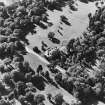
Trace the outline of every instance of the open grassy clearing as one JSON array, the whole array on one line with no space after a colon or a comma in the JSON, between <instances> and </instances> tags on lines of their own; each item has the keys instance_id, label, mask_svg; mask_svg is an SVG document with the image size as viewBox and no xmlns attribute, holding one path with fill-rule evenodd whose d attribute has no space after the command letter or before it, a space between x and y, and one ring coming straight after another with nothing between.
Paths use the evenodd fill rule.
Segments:
<instances>
[{"instance_id":1,"label":"open grassy clearing","mask_svg":"<svg viewBox=\"0 0 105 105\"><path fill-rule=\"evenodd\" d=\"M47 28L49 29L44 30L39 27L37 27L37 33L34 35L29 34L27 37L28 40L30 44L29 45L30 48L33 48L34 46L38 46L40 49L41 45L41 41L43 41L47 44L48 44L49 47L58 46L58 47L62 45L63 42L67 42L69 39L74 38L81 36L82 36L82 34L86 29L88 25L88 15L90 12L94 14L96 9L95 4L95 2L90 2L87 4L81 2L77 2L78 6L76 7L78 7L78 11L71 11L69 7L67 6L61 9L63 10L61 11L56 10L52 11L48 10L47 12L49 16L48 15L49 21L50 22L54 23L53 24L53 26L49 27ZM47 36L49 32L53 32L55 33L55 37L57 37L61 42L59 46L59 44L55 44L50 41L49 42L48 36ZM69 22L71 23L71 26L66 25L65 23L61 24L60 25L60 21L61 23L60 16L63 15L67 17ZM62 37L58 32L59 29L60 31L63 35ZM61 30L58 28L60 27L64 28Z\"/></svg>"}]
</instances>

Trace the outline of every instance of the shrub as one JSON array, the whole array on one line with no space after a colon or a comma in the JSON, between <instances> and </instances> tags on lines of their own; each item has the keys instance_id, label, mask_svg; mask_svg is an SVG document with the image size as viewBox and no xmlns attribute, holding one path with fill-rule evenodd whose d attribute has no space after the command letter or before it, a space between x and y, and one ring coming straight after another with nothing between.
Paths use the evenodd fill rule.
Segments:
<instances>
[{"instance_id":1,"label":"shrub","mask_svg":"<svg viewBox=\"0 0 105 105\"><path fill-rule=\"evenodd\" d=\"M1 92L5 92L5 86L1 80L0 82L0 90Z\"/></svg>"},{"instance_id":2,"label":"shrub","mask_svg":"<svg viewBox=\"0 0 105 105\"><path fill-rule=\"evenodd\" d=\"M63 95L59 93L60 94L57 94L54 98L55 104L58 105L62 105L62 104L64 100L63 99Z\"/></svg>"},{"instance_id":3,"label":"shrub","mask_svg":"<svg viewBox=\"0 0 105 105\"><path fill-rule=\"evenodd\" d=\"M38 49L39 48L35 46L33 49L33 51L34 51L39 54L42 52Z\"/></svg>"},{"instance_id":4,"label":"shrub","mask_svg":"<svg viewBox=\"0 0 105 105\"><path fill-rule=\"evenodd\" d=\"M36 95L38 96L34 96L34 102L37 104L41 103L45 100L45 96L41 94Z\"/></svg>"},{"instance_id":5,"label":"shrub","mask_svg":"<svg viewBox=\"0 0 105 105\"><path fill-rule=\"evenodd\" d=\"M29 91L30 92L27 92L25 96L27 101L32 102L34 101L34 96L33 92Z\"/></svg>"},{"instance_id":6,"label":"shrub","mask_svg":"<svg viewBox=\"0 0 105 105\"><path fill-rule=\"evenodd\" d=\"M53 39L55 35L55 33L53 32L49 32L48 34L48 38L51 39Z\"/></svg>"},{"instance_id":7,"label":"shrub","mask_svg":"<svg viewBox=\"0 0 105 105\"><path fill-rule=\"evenodd\" d=\"M26 102L25 96L21 95L20 95L18 99L21 103L22 104L24 104L25 100Z\"/></svg>"},{"instance_id":8,"label":"shrub","mask_svg":"<svg viewBox=\"0 0 105 105\"><path fill-rule=\"evenodd\" d=\"M6 72L5 71L4 65L0 64L0 72L2 73Z\"/></svg>"},{"instance_id":9,"label":"shrub","mask_svg":"<svg viewBox=\"0 0 105 105\"><path fill-rule=\"evenodd\" d=\"M26 86L24 82L19 81L18 83L17 81L16 88L17 90L19 95L25 95L25 92Z\"/></svg>"},{"instance_id":10,"label":"shrub","mask_svg":"<svg viewBox=\"0 0 105 105\"><path fill-rule=\"evenodd\" d=\"M3 77L3 82L5 82L5 84L6 84L12 88L16 87L15 86L14 82L13 82L10 74L9 73L5 73Z\"/></svg>"}]
</instances>

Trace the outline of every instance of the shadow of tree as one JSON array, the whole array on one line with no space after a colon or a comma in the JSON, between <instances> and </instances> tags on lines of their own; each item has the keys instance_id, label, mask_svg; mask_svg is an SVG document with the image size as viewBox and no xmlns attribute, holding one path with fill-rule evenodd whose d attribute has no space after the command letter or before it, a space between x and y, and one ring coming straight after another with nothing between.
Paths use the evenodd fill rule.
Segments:
<instances>
[{"instance_id":1,"label":"shadow of tree","mask_svg":"<svg viewBox=\"0 0 105 105\"><path fill-rule=\"evenodd\" d=\"M45 82L44 84L45 80L43 78L37 75L37 76L32 77L32 78L31 82L35 85L34 86L40 90L44 90L45 88Z\"/></svg>"},{"instance_id":2,"label":"shadow of tree","mask_svg":"<svg viewBox=\"0 0 105 105\"><path fill-rule=\"evenodd\" d=\"M52 38L52 40L51 41L56 44L60 44L60 40L56 38Z\"/></svg>"},{"instance_id":3,"label":"shadow of tree","mask_svg":"<svg viewBox=\"0 0 105 105\"><path fill-rule=\"evenodd\" d=\"M60 18L61 18L61 22L65 23L66 25L71 26L71 23L69 22L67 17L63 15L61 15Z\"/></svg>"},{"instance_id":4,"label":"shadow of tree","mask_svg":"<svg viewBox=\"0 0 105 105\"><path fill-rule=\"evenodd\" d=\"M39 23L39 27L43 29L47 29L47 26L41 22Z\"/></svg>"},{"instance_id":5,"label":"shadow of tree","mask_svg":"<svg viewBox=\"0 0 105 105\"><path fill-rule=\"evenodd\" d=\"M49 3L48 2L47 7L48 9L53 11L54 10L62 11L62 7L63 7L67 4L63 1L59 2L55 2L51 4Z\"/></svg>"},{"instance_id":6,"label":"shadow of tree","mask_svg":"<svg viewBox=\"0 0 105 105\"><path fill-rule=\"evenodd\" d=\"M81 0L79 1L87 4L90 2L94 2L96 0Z\"/></svg>"}]
</instances>

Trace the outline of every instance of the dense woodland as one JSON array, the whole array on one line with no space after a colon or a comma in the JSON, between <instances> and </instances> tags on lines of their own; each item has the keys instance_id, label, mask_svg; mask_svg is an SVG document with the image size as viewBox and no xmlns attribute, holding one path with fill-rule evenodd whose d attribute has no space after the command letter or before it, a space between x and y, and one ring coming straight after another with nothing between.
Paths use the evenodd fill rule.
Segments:
<instances>
[{"instance_id":1,"label":"dense woodland","mask_svg":"<svg viewBox=\"0 0 105 105\"><path fill-rule=\"evenodd\" d=\"M75 39L70 40L66 47L67 53L63 52L58 49L52 53L52 55L50 59L51 65L48 65L49 71L44 72L42 65L39 65L36 71L31 68L29 63L25 61L23 56L27 53L24 46L28 44L28 40L26 40L26 36L30 33L35 34L36 32L35 27L39 26L45 30L48 26L43 23L52 24L48 22L47 9L52 10L56 9L62 11L62 7L68 4L71 10L78 10L74 6L75 1L69 0L54 0L53 2L41 0L23 0L13 4L9 6L6 6L2 3L0 3L0 71L3 78L0 81L0 105L13 105L13 99L17 99L22 105L45 105L44 101L46 100L45 96L42 94L38 94L37 90L38 91L42 91L45 87L45 83L48 82L55 86L59 89L58 84L79 100L79 103L72 103L73 105L77 105L81 104L85 105L88 101L92 99L92 98L97 99L104 101L105 99L105 57L105 29L104 31L105 26L104 21L105 23L105 6L98 7L94 15L89 14L89 27L88 25L87 30L83 33L83 37L79 37ZM63 94L58 94L54 96L51 94L47 94L47 99L51 103L54 105L69 105L63 98ZM61 67L65 69L66 73L65 75L55 69L55 65L59 65ZM54 33L50 32L47 37L52 41L54 41ZM69 25L66 18L62 16L62 21ZM50 73L53 73L54 78L50 77ZM100 63L97 66L97 60ZM92 67L96 65L96 69ZM94 75L89 75L94 72ZM36 47L35 51L39 49ZM44 46L46 44L43 42Z\"/></svg>"}]
</instances>

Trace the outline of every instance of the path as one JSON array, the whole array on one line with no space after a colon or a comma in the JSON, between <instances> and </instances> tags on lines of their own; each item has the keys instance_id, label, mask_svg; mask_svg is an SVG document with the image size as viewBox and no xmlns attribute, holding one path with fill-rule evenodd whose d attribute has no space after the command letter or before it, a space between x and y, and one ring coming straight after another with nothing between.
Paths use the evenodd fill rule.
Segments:
<instances>
[{"instance_id":1,"label":"path","mask_svg":"<svg viewBox=\"0 0 105 105\"><path fill-rule=\"evenodd\" d=\"M49 65L51 63L44 58L38 54L36 53L28 47L26 46L25 48L27 52L32 54L36 56L38 58L44 63L47 65ZM58 66L54 67L62 73L65 74L65 70L59 66L57 65Z\"/></svg>"}]
</instances>

